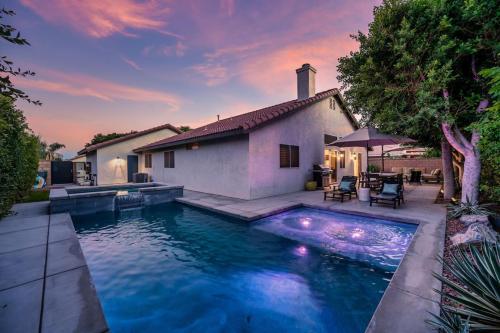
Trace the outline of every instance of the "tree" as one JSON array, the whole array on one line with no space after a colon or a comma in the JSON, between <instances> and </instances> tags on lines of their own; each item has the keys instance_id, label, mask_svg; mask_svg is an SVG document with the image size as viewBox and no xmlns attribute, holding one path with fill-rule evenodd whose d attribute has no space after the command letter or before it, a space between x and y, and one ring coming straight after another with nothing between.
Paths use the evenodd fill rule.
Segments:
<instances>
[{"instance_id":1,"label":"tree","mask_svg":"<svg viewBox=\"0 0 500 333\"><path fill-rule=\"evenodd\" d=\"M22 112L14 107L13 101L10 97L0 96L0 217L7 214L12 204L17 200L23 197L32 186L35 180L38 166L38 159L39 151L38 140L29 129Z\"/></svg>"},{"instance_id":2,"label":"tree","mask_svg":"<svg viewBox=\"0 0 500 333\"><path fill-rule=\"evenodd\" d=\"M32 100L26 93L19 89L15 88L10 79L10 75L26 77L35 75L36 73L29 70L22 70L19 68L15 68L13 62L5 56L0 56L0 93L5 96L10 97L15 100L20 98L36 105L41 105L41 102L37 100ZM5 16L11 16L16 15L14 11L3 8L0 11L0 37L7 42L17 45L31 45L26 39L22 38L19 32L12 26L2 22Z\"/></svg>"},{"instance_id":3,"label":"tree","mask_svg":"<svg viewBox=\"0 0 500 333\"><path fill-rule=\"evenodd\" d=\"M39 158L42 159L52 161L52 160L56 160L58 159L57 152L59 150L66 147L65 145L60 143L56 142L49 144L49 145L38 136L37 137L39 149Z\"/></svg>"},{"instance_id":4,"label":"tree","mask_svg":"<svg viewBox=\"0 0 500 333\"><path fill-rule=\"evenodd\" d=\"M185 132L189 131L191 130L190 126L180 126L179 129L180 131Z\"/></svg>"},{"instance_id":5,"label":"tree","mask_svg":"<svg viewBox=\"0 0 500 333\"><path fill-rule=\"evenodd\" d=\"M90 142L85 144L85 148L91 145L102 143L111 140L132 134L137 133L137 131L130 131L132 132L124 133L117 133L115 132L107 134L97 133L99 134L94 135Z\"/></svg>"},{"instance_id":6,"label":"tree","mask_svg":"<svg viewBox=\"0 0 500 333\"><path fill-rule=\"evenodd\" d=\"M428 0L387 0L374 10L374 20L369 26L368 34L359 33L352 37L360 43L360 49L339 60L339 79L345 92L346 99L355 112L362 116L362 121L391 133L407 135L418 140L424 146L437 148L441 144L444 166L445 186L449 187L454 181L450 179L451 163L451 152L449 145L465 156L462 196L462 201L477 200L480 165L480 154L477 146L481 134L468 126L483 117L483 112L490 99L483 79L477 75L479 70L492 67L497 63L499 25L500 17L497 0L450 0L446 1Z\"/></svg>"}]
</instances>

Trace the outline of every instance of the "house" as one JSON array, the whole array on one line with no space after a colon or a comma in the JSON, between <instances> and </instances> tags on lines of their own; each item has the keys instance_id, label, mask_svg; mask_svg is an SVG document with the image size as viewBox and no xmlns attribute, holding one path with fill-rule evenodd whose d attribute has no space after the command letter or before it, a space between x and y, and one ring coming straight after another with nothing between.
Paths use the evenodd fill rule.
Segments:
<instances>
[{"instance_id":1,"label":"house","mask_svg":"<svg viewBox=\"0 0 500 333\"><path fill-rule=\"evenodd\" d=\"M133 173L138 172L138 156L132 149L166 138L179 134L181 131L170 124L162 125L97 144L89 146L78 152L78 155L84 155L87 163L87 166L99 185L110 184L115 184L131 182Z\"/></svg>"},{"instance_id":2,"label":"house","mask_svg":"<svg viewBox=\"0 0 500 333\"><path fill-rule=\"evenodd\" d=\"M325 164L334 168L334 176L338 179L344 175L358 174L367 161L363 148L353 148L345 151L324 145L354 131L358 126L357 122L345 105L338 89L332 89L318 93L315 92L315 77L316 71L309 63L296 70L298 98L283 103L214 122L187 132L138 147L133 151L140 154L140 171L148 173L154 181L183 185L186 189L245 199L254 199L303 190L306 181L312 179L313 164Z\"/></svg>"}]
</instances>

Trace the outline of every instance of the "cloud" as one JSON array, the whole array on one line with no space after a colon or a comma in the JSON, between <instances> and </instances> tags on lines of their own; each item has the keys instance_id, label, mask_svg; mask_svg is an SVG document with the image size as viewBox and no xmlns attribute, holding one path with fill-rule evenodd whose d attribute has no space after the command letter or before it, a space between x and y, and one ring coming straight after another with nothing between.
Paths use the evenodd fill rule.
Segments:
<instances>
[{"instance_id":1,"label":"cloud","mask_svg":"<svg viewBox=\"0 0 500 333\"><path fill-rule=\"evenodd\" d=\"M338 58L357 48L357 43L347 36L343 37L333 37L320 38L304 42L299 42L265 52L261 54L247 59L239 64L239 76L242 81L268 94L274 94L286 91L294 91L296 83L295 73L295 69L300 67L304 63L309 63L318 69L317 82L316 86L317 90L332 88L332 84L336 84L336 67L338 63Z\"/></svg>"},{"instance_id":2,"label":"cloud","mask_svg":"<svg viewBox=\"0 0 500 333\"><path fill-rule=\"evenodd\" d=\"M133 68L139 71L143 69L136 63L130 59L127 58L123 56L121 58L125 63L129 65Z\"/></svg>"},{"instance_id":3,"label":"cloud","mask_svg":"<svg viewBox=\"0 0 500 333\"><path fill-rule=\"evenodd\" d=\"M195 73L202 75L207 86L215 86L227 81L230 76L227 68L219 64L214 64L210 63L208 64L201 64L193 66L192 69Z\"/></svg>"},{"instance_id":4,"label":"cloud","mask_svg":"<svg viewBox=\"0 0 500 333\"><path fill-rule=\"evenodd\" d=\"M220 8L224 15L229 16L233 16L233 15L235 11L235 0L220 0Z\"/></svg>"},{"instance_id":5,"label":"cloud","mask_svg":"<svg viewBox=\"0 0 500 333\"><path fill-rule=\"evenodd\" d=\"M156 102L167 106L170 111L178 111L182 102L181 98L176 95L161 91L144 89L116 83L87 75L75 73L71 74L70 73L51 70L42 70L37 72L37 78L25 78L16 77L15 82L21 88L29 88L64 94L74 96L91 97L110 102L117 100L122 100L140 102Z\"/></svg>"},{"instance_id":6,"label":"cloud","mask_svg":"<svg viewBox=\"0 0 500 333\"><path fill-rule=\"evenodd\" d=\"M153 30L168 35L179 38L180 36L166 30L167 22L166 20L171 12L171 9L166 6L164 2L150 1L121 0L118 5L115 0L21 0L22 4L31 9L44 19L49 22L57 24L65 24L80 32L92 37L99 38L108 37L117 33L129 36L136 36L130 30Z\"/></svg>"}]
</instances>

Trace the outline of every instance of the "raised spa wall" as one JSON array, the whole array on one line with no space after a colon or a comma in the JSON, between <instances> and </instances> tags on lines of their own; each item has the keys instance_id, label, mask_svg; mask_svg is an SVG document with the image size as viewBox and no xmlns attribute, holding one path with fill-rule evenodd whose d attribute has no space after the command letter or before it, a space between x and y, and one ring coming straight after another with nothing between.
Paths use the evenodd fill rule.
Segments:
<instances>
[{"instance_id":1,"label":"raised spa wall","mask_svg":"<svg viewBox=\"0 0 500 333\"><path fill-rule=\"evenodd\" d=\"M116 211L116 206L115 199L118 191L122 188L125 190L133 187L138 188L138 193L141 193L143 197L143 204L147 206L174 201L175 199L183 196L183 186L173 185L169 185L161 183L146 183L144 184L129 184L91 187L79 187L75 186L58 189L52 189L49 196L50 204L50 213L52 214L69 212L72 215L79 215L105 211Z\"/></svg>"}]
</instances>

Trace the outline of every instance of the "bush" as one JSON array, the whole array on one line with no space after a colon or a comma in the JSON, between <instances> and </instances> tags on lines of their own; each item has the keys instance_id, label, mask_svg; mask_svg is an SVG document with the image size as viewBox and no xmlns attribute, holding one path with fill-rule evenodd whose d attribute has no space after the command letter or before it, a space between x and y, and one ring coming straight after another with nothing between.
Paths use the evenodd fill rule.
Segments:
<instances>
[{"instance_id":1,"label":"bush","mask_svg":"<svg viewBox=\"0 0 500 333\"><path fill-rule=\"evenodd\" d=\"M450 333L459 332L500 332L500 300L498 294L500 287L500 244L496 243L484 243L478 248L472 245L465 248L457 248L451 255L449 262L445 262L442 257L440 260L446 270L452 274L453 279L449 279L437 274L433 275L454 292L434 290L440 294L444 300L451 301L453 305L441 305L441 317L433 315L433 320L428 321L432 326L442 332Z\"/></svg>"},{"instance_id":2,"label":"bush","mask_svg":"<svg viewBox=\"0 0 500 333\"><path fill-rule=\"evenodd\" d=\"M379 172L380 170L381 169L377 166L372 164L369 164L368 167L368 172Z\"/></svg>"},{"instance_id":3,"label":"bush","mask_svg":"<svg viewBox=\"0 0 500 333\"><path fill-rule=\"evenodd\" d=\"M8 212L13 203L25 196L31 188L36 177L38 165L38 156L39 150L38 141L29 129L22 111L15 108L11 98L0 95L0 217L5 216Z\"/></svg>"}]
</instances>

